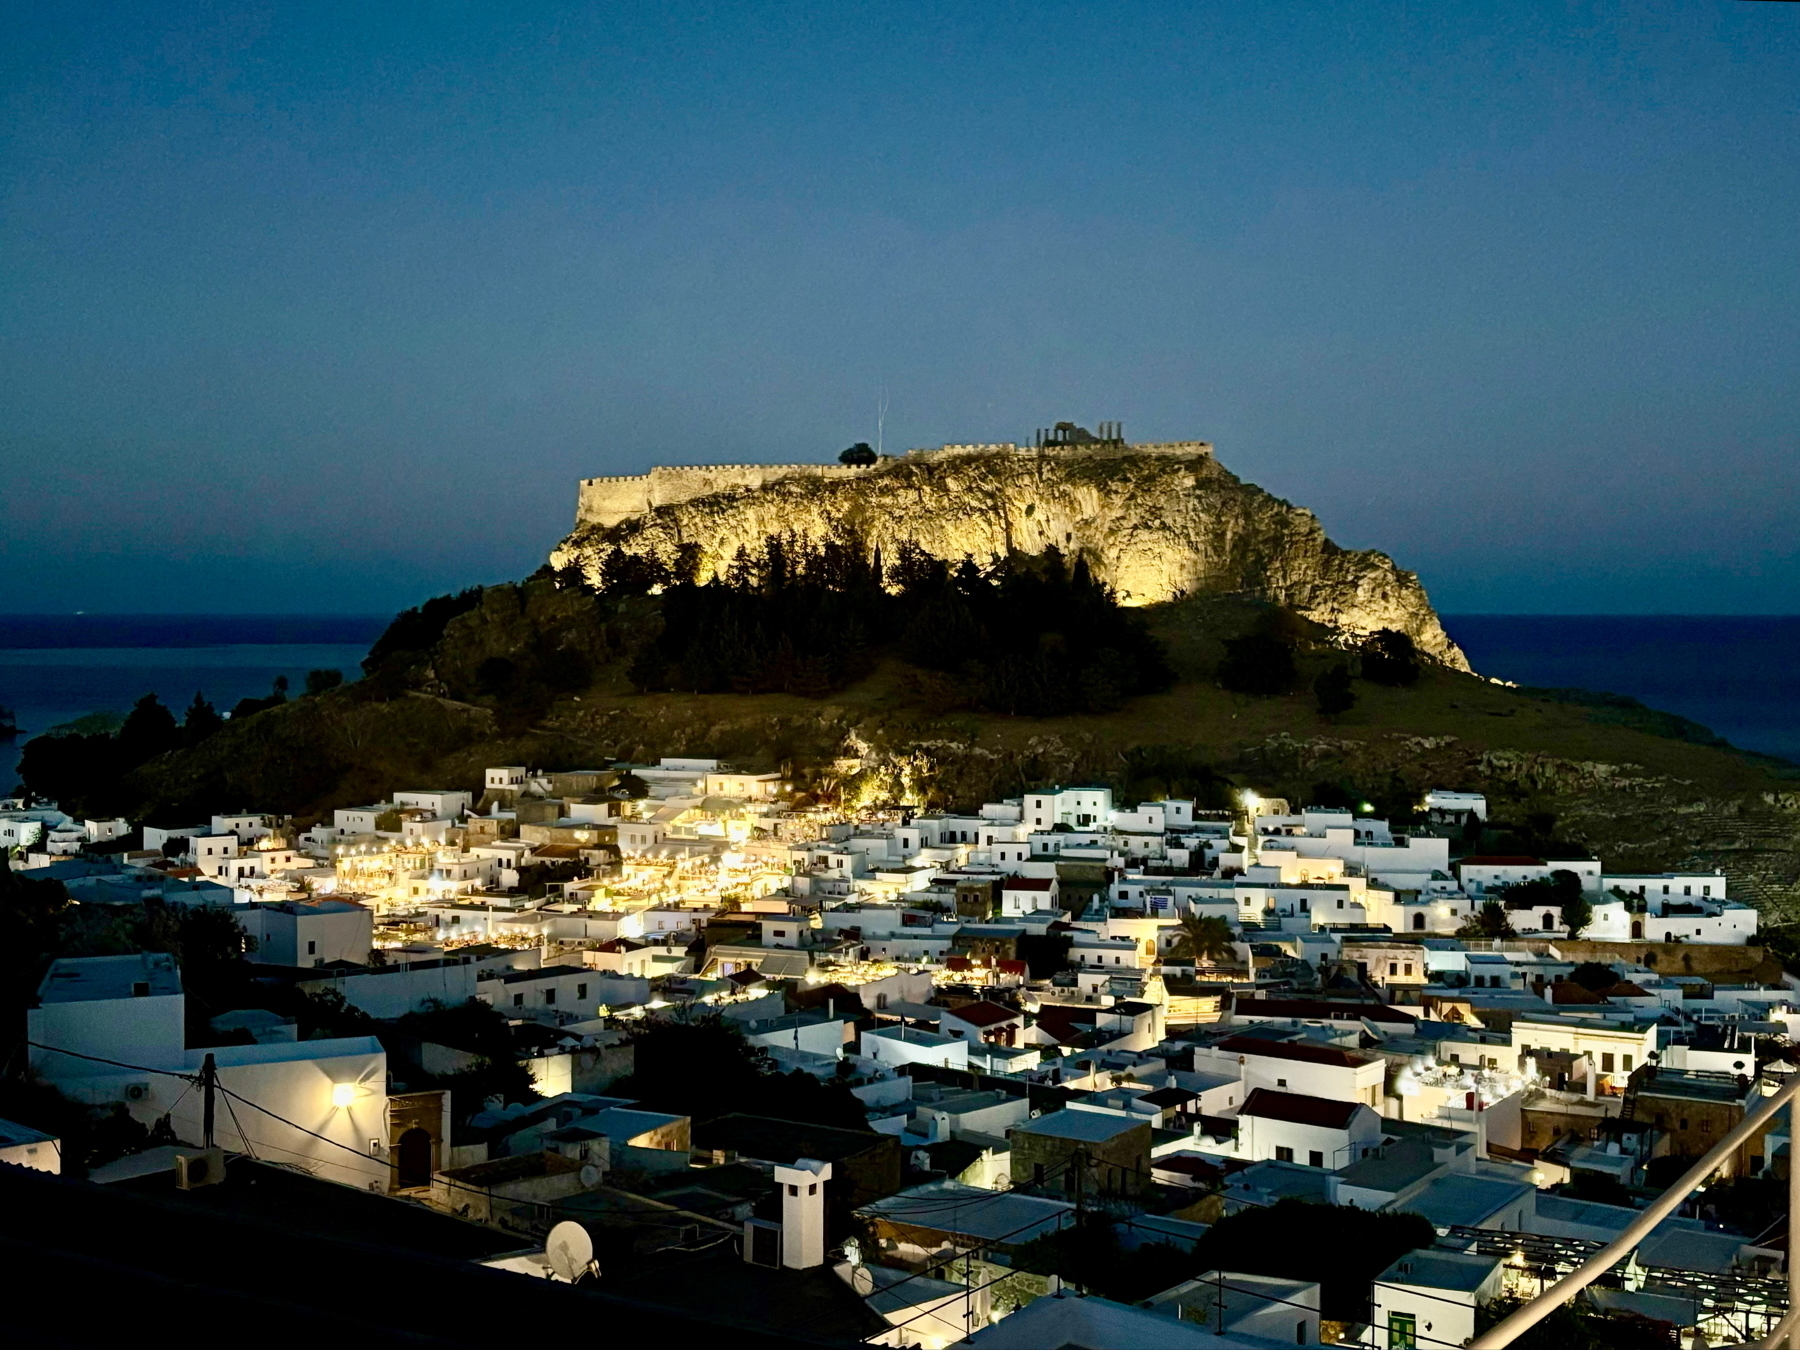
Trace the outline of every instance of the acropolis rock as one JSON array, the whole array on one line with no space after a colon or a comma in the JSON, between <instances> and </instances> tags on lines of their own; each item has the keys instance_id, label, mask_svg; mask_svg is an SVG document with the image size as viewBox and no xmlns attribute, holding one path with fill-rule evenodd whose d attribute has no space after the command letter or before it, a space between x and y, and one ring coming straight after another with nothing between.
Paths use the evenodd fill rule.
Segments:
<instances>
[{"instance_id":1,"label":"acropolis rock","mask_svg":"<svg viewBox=\"0 0 1800 1350\"><path fill-rule=\"evenodd\" d=\"M701 581L726 568L737 549L789 531L819 540L852 531L891 558L905 540L951 562L968 556L983 564L1014 552L1035 554L1054 544L1070 557L1081 556L1127 605L1151 605L1199 594L1234 593L1281 604L1350 637L1392 627L1410 634L1422 651L1455 668L1468 669L1464 655L1445 633L1417 578L1380 552L1343 550L1329 540L1312 514L1239 479L1219 463L1205 442L950 446L882 459L872 465L753 465L659 468L644 476L583 481L575 530L550 554L553 567L577 566L594 582L602 559L614 549L672 559L683 542L701 546Z\"/></svg>"}]
</instances>

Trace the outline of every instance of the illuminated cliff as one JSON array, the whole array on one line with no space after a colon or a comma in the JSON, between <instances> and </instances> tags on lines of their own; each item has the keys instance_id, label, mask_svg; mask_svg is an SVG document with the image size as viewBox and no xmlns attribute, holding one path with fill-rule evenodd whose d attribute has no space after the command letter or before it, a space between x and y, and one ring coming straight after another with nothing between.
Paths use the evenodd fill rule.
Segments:
<instances>
[{"instance_id":1,"label":"illuminated cliff","mask_svg":"<svg viewBox=\"0 0 1800 1350\"><path fill-rule=\"evenodd\" d=\"M1148 605L1202 593L1235 593L1275 602L1351 635L1392 627L1409 633L1422 650L1462 670L1467 660L1444 632L1417 578L1380 552L1343 550L1329 540L1313 515L1238 479L1216 461L1206 443L1078 448L953 447L891 459L863 469L811 466L743 466L666 470L636 478L583 482L577 527L550 555L553 567L579 566L591 579L612 549L672 559L683 542L700 545L702 580L727 566L738 547L789 531L821 539L852 531L890 556L908 539L938 558L989 560L1012 552L1039 553L1053 544L1070 557L1081 555L1127 604Z\"/></svg>"}]
</instances>

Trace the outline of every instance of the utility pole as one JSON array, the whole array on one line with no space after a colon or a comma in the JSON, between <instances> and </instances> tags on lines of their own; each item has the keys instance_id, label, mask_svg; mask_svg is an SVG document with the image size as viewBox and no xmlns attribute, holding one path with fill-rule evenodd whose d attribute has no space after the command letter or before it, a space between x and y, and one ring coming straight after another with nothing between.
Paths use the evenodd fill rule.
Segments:
<instances>
[{"instance_id":1,"label":"utility pole","mask_svg":"<svg viewBox=\"0 0 1800 1350\"><path fill-rule=\"evenodd\" d=\"M216 1065L215 1056L210 1052L205 1055L201 1071L201 1084L203 1091L203 1147L212 1148L215 1142L215 1109Z\"/></svg>"}]
</instances>

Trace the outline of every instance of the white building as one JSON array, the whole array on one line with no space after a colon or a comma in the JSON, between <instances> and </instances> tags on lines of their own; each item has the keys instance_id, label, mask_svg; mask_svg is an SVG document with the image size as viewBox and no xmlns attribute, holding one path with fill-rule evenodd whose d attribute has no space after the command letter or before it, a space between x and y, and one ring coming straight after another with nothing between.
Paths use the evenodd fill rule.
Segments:
<instances>
[{"instance_id":1,"label":"white building","mask_svg":"<svg viewBox=\"0 0 1800 1350\"><path fill-rule=\"evenodd\" d=\"M1238 1113L1239 1129L1236 1154L1254 1161L1272 1160L1334 1170L1361 1159L1382 1143L1381 1116L1367 1105L1262 1088L1252 1091Z\"/></svg>"},{"instance_id":2,"label":"white building","mask_svg":"<svg viewBox=\"0 0 1800 1350\"><path fill-rule=\"evenodd\" d=\"M1047 830L1060 823L1082 830L1093 828L1109 829L1114 809L1112 789L1094 784L1055 789L1047 792L1025 794L1023 798L1023 824L1032 830Z\"/></svg>"},{"instance_id":3,"label":"white building","mask_svg":"<svg viewBox=\"0 0 1800 1350\"><path fill-rule=\"evenodd\" d=\"M1233 1035L1212 1045L1196 1047L1192 1063L1196 1072L1238 1077L1247 1089L1264 1088L1334 1101L1362 1104L1379 1111L1387 1073L1383 1057L1314 1041L1284 1041L1256 1035Z\"/></svg>"},{"instance_id":4,"label":"white building","mask_svg":"<svg viewBox=\"0 0 1800 1350\"><path fill-rule=\"evenodd\" d=\"M315 967L342 960L366 966L373 946L373 913L362 904L340 899L321 899L309 902L291 901L252 904L235 909L234 916L258 945L250 958L258 963L296 967Z\"/></svg>"},{"instance_id":5,"label":"white building","mask_svg":"<svg viewBox=\"0 0 1800 1350\"><path fill-rule=\"evenodd\" d=\"M473 804L473 794L463 790L419 789L393 793L393 805L398 808L428 811L432 818L454 820L467 813Z\"/></svg>"},{"instance_id":6,"label":"white building","mask_svg":"<svg viewBox=\"0 0 1800 1350\"><path fill-rule=\"evenodd\" d=\"M1503 1264L1499 1257L1427 1248L1407 1253L1381 1274L1373 1284L1374 1314L1370 1328L1373 1350L1413 1350L1422 1345L1464 1345L1475 1336L1477 1308L1502 1292Z\"/></svg>"},{"instance_id":7,"label":"white building","mask_svg":"<svg viewBox=\"0 0 1800 1350\"><path fill-rule=\"evenodd\" d=\"M125 956L55 960L39 988L39 1006L27 1014L32 1068L66 1095L92 1104L119 1103L146 1126L167 1115L178 1139L201 1143L204 1094L195 1081L207 1057L215 1060L218 1088L228 1095L215 1106L215 1138L220 1147L298 1166L318 1176L367 1189L387 1190L390 1168L379 1154L387 1133L386 1057L374 1036L187 1050L184 1031L185 998L172 956L145 953Z\"/></svg>"},{"instance_id":8,"label":"white building","mask_svg":"<svg viewBox=\"0 0 1800 1350\"><path fill-rule=\"evenodd\" d=\"M890 1068L901 1064L921 1063L956 1069L967 1069L969 1045L962 1039L904 1026L877 1028L862 1032L860 1039L860 1055Z\"/></svg>"},{"instance_id":9,"label":"white building","mask_svg":"<svg viewBox=\"0 0 1800 1350\"><path fill-rule=\"evenodd\" d=\"M1427 793L1424 800L1425 810L1453 814L1467 814L1485 822L1488 817L1487 803L1484 794L1439 790L1432 790Z\"/></svg>"}]
</instances>

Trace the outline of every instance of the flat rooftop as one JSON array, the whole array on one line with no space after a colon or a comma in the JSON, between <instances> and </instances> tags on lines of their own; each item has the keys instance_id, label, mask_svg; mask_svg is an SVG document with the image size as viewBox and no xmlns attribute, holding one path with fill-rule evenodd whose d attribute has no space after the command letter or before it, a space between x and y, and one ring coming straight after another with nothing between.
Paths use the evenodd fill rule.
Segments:
<instances>
[{"instance_id":1,"label":"flat rooftop","mask_svg":"<svg viewBox=\"0 0 1800 1350\"><path fill-rule=\"evenodd\" d=\"M127 999L134 997L179 995L183 991L174 956L163 953L140 953L119 956L58 959L53 963L37 990L40 1004ZM141 985L143 993L135 992Z\"/></svg>"},{"instance_id":2,"label":"flat rooftop","mask_svg":"<svg viewBox=\"0 0 1800 1350\"><path fill-rule=\"evenodd\" d=\"M1472 1293L1484 1283L1500 1263L1500 1258L1460 1252L1442 1252L1421 1248L1401 1257L1378 1277L1378 1283L1443 1289Z\"/></svg>"},{"instance_id":3,"label":"flat rooftop","mask_svg":"<svg viewBox=\"0 0 1800 1350\"><path fill-rule=\"evenodd\" d=\"M947 1180L914 1187L857 1209L857 1215L987 1240L1006 1240L1011 1246L1071 1224L1076 1208L1070 1203L1005 1191L994 1191Z\"/></svg>"},{"instance_id":4,"label":"flat rooftop","mask_svg":"<svg viewBox=\"0 0 1800 1350\"><path fill-rule=\"evenodd\" d=\"M1063 1109L1012 1127L1012 1133L1023 1133L1088 1142L1105 1142L1129 1130L1146 1127L1144 1121L1099 1111Z\"/></svg>"}]
</instances>

